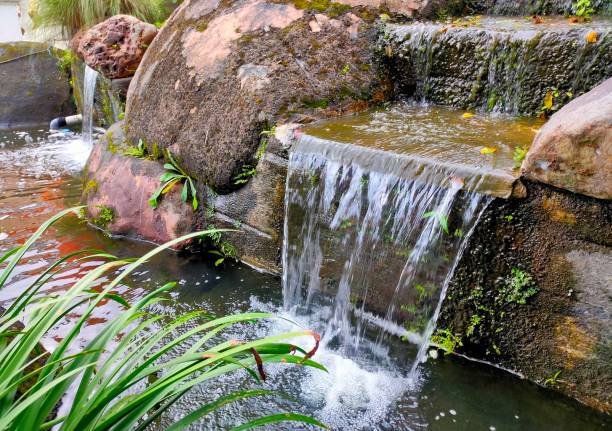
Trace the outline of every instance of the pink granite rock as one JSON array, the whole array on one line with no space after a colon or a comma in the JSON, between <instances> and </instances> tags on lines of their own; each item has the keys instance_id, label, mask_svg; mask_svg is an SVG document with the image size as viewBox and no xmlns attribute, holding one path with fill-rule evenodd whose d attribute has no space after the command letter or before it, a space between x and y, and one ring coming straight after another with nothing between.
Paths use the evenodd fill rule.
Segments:
<instances>
[{"instance_id":1,"label":"pink granite rock","mask_svg":"<svg viewBox=\"0 0 612 431\"><path fill-rule=\"evenodd\" d=\"M71 42L71 47L84 61L90 67L96 70L106 77L112 79L133 76L147 48L157 34L157 29L154 25L143 22L134 17L126 15L116 15L89 29L78 33Z\"/></svg>"},{"instance_id":2,"label":"pink granite rock","mask_svg":"<svg viewBox=\"0 0 612 431\"><path fill-rule=\"evenodd\" d=\"M587 93L575 99L553 115L538 133L522 165L522 172L527 178L557 187L601 199L612 199L612 77Z\"/></svg>"}]
</instances>

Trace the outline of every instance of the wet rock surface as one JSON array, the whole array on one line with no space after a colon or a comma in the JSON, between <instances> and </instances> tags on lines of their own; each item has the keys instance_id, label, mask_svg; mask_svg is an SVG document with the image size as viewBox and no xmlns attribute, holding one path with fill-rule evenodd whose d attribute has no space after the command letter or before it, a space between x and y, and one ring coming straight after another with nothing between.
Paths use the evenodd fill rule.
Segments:
<instances>
[{"instance_id":1,"label":"wet rock surface","mask_svg":"<svg viewBox=\"0 0 612 431\"><path fill-rule=\"evenodd\" d=\"M299 118L313 119L363 109L373 102L386 99L382 78L378 73L372 48L376 31L372 19L378 14L368 13L366 9L332 4L321 11L298 7L292 3L273 3L260 0L237 1L223 7L213 0L199 0L185 3L176 10L152 45L130 87L126 112L128 135L134 142L141 138L151 147L166 148L175 144L179 161L189 174L223 194L236 188L235 179L244 165L252 165L260 142L260 133L276 124ZM310 22L317 22L314 32Z\"/></svg>"},{"instance_id":2,"label":"wet rock surface","mask_svg":"<svg viewBox=\"0 0 612 431\"><path fill-rule=\"evenodd\" d=\"M107 78L111 79L128 77L134 75L140 63L145 52L157 33L157 29L154 25L141 21L134 17L126 15L116 15L103 22L75 35L71 42L71 47L85 62L88 66L97 71Z\"/></svg>"},{"instance_id":3,"label":"wet rock surface","mask_svg":"<svg viewBox=\"0 0 612 431\"><path fill-rule=\"evenodd\" d=\"M538 133L522 167L523 174L529 178L564 189L602 199L612 199L612 77L584 95L574 100L553 115Z\"/></svg>"},{"instance_id":4,"label":"wet rock surface","mask_svg":"<svg viewBox=\"0 0 612 431\"><path fill-rule=\"evenodd\" d=\"M458 351L472 357L489 361L524 375L528 379L555 389L608 414L612 411L612 400L609 388L612 382L610 313L612 309L612 206L610 202L581 196L536 183L527 183L528 197L522 200L494 201L483 216L453 277L443 308L438 327L449 329L464 341ZM508 287L513 283L518 288L519 295L509 295Z\"/></svg>"},{"instance_id":5,"label":"wet rock surface","mask_svg":"<svg viewBox=\"0 0 612 431\"><path fill-rule=\"evenodd\" d=\"M96 143L85 171L83 200L88 206L88 217L103 228L113 234L122 235L159 243L163 243L196 230L195 214L191 206L181 201L181 187L175 187L160 199L158 208L154 209L148 204L148 200L160 185L159 178L165 171L157 161L121 155L126 148L123 136L123 123L117 123ZM112 215L109 220L98 220L105 209L111 211Z\"/></svg>"},{"instance_id":6,"label":"wet rock surface","mask_svg":"<svg viewBox=\"0 0 612 431\"><path fill-rule=\"evenodd\" d=\"M472 21L465 21L457 25L428 24L390 25L381 38L381 49L386 55L392 78L401 93L431 102L465 108L533 115L543 111L553 112L575 97L587 92L612 75L612 65L609 61L612 45L610 20L596 20L584 25L571 25L562 18L547 18L543 24L535 24L522 18L485 18ZM546 107L545 98L549 92L552 97L552 106Z\"/></svg>"},{"instance_id":7,"label":"wet rock surface","mask_svg":"<svg viewBox=\"0 0 612 431\"><path fill-rule=\"evenodd\" d=\"M75 109L71 99L71 92L69 82L69 76L59 68L57 57L59 53L46 44L30 42L14 42L12 43L0 43L0 82L2 86L0 93L0 128L11 128L32 126L46 124L55 117L73 114Z\"/></svg>"},{"instance_id":8,"label":"wet rock surface","mask_svg":"<svg viewBox=\"0 0 612 431\"><path fill-rule=\"evenodd\" d=\"M484 12L494 15L531 15L535 14L542 15L554 15L573 14L575 10L574 4L577 3L573 0L487 0L483 2L468 1L464 2L478 12ZM608 15L612 14L612 3L606 0L591 0L592 8L599 14L604 14Z\"/></svg>"}]
</instances>

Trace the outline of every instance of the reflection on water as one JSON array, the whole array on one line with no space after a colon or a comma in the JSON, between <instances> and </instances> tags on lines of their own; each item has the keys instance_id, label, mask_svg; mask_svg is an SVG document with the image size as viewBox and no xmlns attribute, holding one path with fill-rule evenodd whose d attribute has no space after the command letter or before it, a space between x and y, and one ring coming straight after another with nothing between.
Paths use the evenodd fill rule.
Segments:
<instances>
[{"instance_id":1,"label":"reflection on water","mask_svg":"<svg viewBox=\"0 0 612 431\"><path fill-rule=\"evenodd\" d=\"M343 357L331 351L320 351L315 358L329 367L329 374L303 368L276 366L267 368L270 378L264 387L279 388L296 399L291 401L280 397L256 400L227 407L192 428L200 430L226 429L247 419L278 411L297 411L321 417L335 430L487 430L493 427L498 430L593 430L610 429L612 422L575 403L491 368L455 359L441 359L424 365L419 381L408 384L401 364L409 363L406 344L391 339L384 347L387 360L376 357L359 365L349 357ZM60 210L78 203L81 186L80 172L89 150L76 136L69 134L49 136L45 131L35 131L0 133L0 250L4 251L23 242L45 220ZM173 253L166 253L152 260L117 290L131 302L173 279L179 283L170 296L172 301L156 304L153 312L174 315L194 310L205 310L219 315L248 310L281 311L282 301L280 280L231 262L217 269L199 256L178 256ZM47 265L62 255L79 249L94 248L103 249L122 257L140 255L150 248L148 244L108 237L82 223L75 217L69 217L55 225L29 253L8 287L0 291L0 305L11 299ZM188 411L231 390L255 385L244 372L196 388L184 397L152 428L161 430ZM282 320L237 326L229 330L228 337L244 339L290 329L292 324ZM91 338L102 324L122 311L114 302L107 302L98 308L81 333L81 340ZM96 262L87 262L64 272L47 288L55 292L64 290ZM59 326L51 336L57 340L66 331ZM308 428L291 425L273 428L292 430Z\"/></svg>"}]
</instances>

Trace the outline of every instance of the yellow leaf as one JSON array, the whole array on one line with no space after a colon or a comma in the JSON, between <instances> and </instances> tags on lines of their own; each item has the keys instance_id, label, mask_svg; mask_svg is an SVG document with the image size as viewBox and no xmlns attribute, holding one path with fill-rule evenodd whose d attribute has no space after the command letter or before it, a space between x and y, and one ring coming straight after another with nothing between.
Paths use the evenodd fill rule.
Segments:
<instances>
[{"instance_id":1,"label":"yellow leaf","mask_svg":"<svg viewBox=\"0 0 612 431\"><path fill-rule=\"evenodd\" d=\"M480 151L481 154L488 154L493 153L497 151L497 148L493 147L483 147Z\"/></svg>"},{"instance_id":2,"label":"yellow leaf","mask_svg":"<svg viewBox=\"0 0 612 431\"><path fill-rule=\"evenodd\" d=\"M590 32L586 34L585 38L588 43L594 43L596 42L598 37L598 33L595 31L590 31Z\"/></svg>"},{"instance_id":3,"label":"yellow leaf","mask_svg":"<svg viewBox=\"0 0 612 431\"><path fill-rule=\"evenodd\" d=\"M473 113L467 112L462 115L462 116L464 119L468 119L473 117L474 115Z\"/></svg>"},{"instance_id":4,"label":"yellow leaf","mask_svg":"<svg viewBox=\"0 0 612 431\"><path fill-rule=\"evenodd\" d=\"M552 91L548 90L546 94L544 100L544 107L547 109L551 109L553 105L553 95Z\"/></svg>"}]
</instances>

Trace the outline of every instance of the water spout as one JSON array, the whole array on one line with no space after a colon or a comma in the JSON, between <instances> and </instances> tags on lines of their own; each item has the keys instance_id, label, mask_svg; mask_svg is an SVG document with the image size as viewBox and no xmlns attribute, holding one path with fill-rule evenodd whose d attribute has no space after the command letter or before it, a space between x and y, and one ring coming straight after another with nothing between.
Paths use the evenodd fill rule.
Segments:
<instances>
[{"instance_id":1,"label":"water spout","mask_svg":"<svg viewBox=\"0 0 612 431\"><path fill-rule=\"evenodd\" d=\"M92 69L88 66L85 66L83 92L83 122L82 126L83 140L88 146L92 145L93 122L94 110L94 104L96 85L98 76L98 72Z\"/></svg>"}]
</instances>

